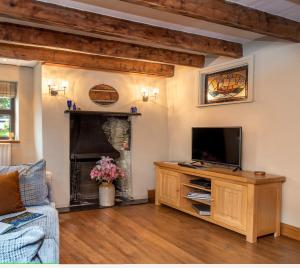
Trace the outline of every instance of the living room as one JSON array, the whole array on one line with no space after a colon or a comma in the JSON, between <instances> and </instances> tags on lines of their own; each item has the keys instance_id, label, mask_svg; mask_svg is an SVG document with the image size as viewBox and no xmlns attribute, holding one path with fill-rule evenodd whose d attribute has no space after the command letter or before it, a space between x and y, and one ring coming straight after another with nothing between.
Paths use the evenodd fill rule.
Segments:
<instances>
[{"instance_id":1,"label":"living room","mask_svg":"<svg viewBox=\"0 0 300 268\"><path fill-rule=\"evenodd\" d=\"M118 264L194 264L229 263L300 264L299 177L299 148L297 144L300 128L297 122L299 116L298 93L300 62L299 29L300 25L300 4L296 1L274 1L273 6L267 1L241 1L182 1L133 1L129 0L101 1L84 0L64 1L7 0L0 3L0 91L1 95L0 194L0 231L5 220L26 213L28 223L0 235L1 263ZM242 13L268 16L266 27L261 21L253 19L250 27L245 20L233 21L229 15ZM196 202L209 207L208 216L194 211ZM188 200L189 194L209 195L208 201ZM209 188L190 185L191 180L204 180ZM228 15L218 19L218 12L208 13L221 6ZM8 237L14 236L15 249L9 252ZM26 237L32 236L35 242L24 248ZM210 146L212 156L203 151ZM230 208L224 200L235 205ZM13 192L10 187L15 187L18 193Z\"/></svg>"}]
</instances>

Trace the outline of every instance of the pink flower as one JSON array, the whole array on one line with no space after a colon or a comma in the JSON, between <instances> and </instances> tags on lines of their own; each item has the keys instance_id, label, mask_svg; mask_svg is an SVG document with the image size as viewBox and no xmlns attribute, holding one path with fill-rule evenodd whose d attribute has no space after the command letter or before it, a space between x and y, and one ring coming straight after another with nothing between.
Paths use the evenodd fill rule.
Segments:
<instances>
[{"instance_id":1,"label":"pink flower","mask_svg":"<svg viewBox=\"0 0 300 268\"><path fill-rule=\"evenodd\" d=\"M99 182L105 181L110 183L117 179L121 179L125 178L125 173L123 169L119 167L117 167L112 158L103 156L98 162L97 160L96 166L91 170L90 175L91 179L95 180Z\"/></svg>"}]
</instances>

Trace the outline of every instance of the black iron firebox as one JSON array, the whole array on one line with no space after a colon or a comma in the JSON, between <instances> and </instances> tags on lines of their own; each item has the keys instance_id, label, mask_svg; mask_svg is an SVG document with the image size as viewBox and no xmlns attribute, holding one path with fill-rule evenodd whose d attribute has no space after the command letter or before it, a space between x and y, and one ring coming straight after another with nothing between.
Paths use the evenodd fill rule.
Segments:
<instances>
[{"instance_id":1,"label":"black iron firebox","mask_svg":"<svg viewBox=\"0 0 300 268\"><path fill-rule=\"evenodd\" d=\"M127 161L123 161L125 155L129 155L130 147L130 130L131 132L129 116L136 114L118 113L96 112L77 111L75 112L71 111L70 114L70 181L71 185L70 194L70 205L73 206L89 205L98 204L99 199L98 190L98 184L90 179L90 171L98 160L103 156L108 156L120 162L129 162ZM107 124L111 121L118 122L118 127L122 123L127 123L129 127L124 130L128 141L128 147L125 149L121 148L107 133L107 126L113 128L117 124ZM115 129L109 130L115 134Z\"/></svg>"}]
</instances>

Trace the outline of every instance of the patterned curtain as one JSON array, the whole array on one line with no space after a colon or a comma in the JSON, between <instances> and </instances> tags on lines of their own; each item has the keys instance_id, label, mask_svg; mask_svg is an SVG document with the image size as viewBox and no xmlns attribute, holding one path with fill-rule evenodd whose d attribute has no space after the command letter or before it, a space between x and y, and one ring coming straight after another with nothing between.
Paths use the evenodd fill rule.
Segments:
<instances>
[{"instance_id":1,"label":"patterned curtain","mask_svg":"<svg viewBox=\"0 0 300 268\"><path fill-rule=\"evenodd\" d=\"M17 94L17 82L1 81L0 82L0 97L2 97L15 98Z\"/></svg>"}]
</instances>

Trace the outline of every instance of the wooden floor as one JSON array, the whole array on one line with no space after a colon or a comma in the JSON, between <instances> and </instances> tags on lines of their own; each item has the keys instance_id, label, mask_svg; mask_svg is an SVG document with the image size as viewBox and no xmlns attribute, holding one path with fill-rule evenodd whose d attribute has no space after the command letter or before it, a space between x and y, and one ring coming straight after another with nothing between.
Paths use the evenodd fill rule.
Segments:
<instances>
[{"instance_id":1,"label":"wooden floor","mask_svg":"<svg viewBox=\"0 0 300 268\"><path fill-rule=\"evenodd\" d=\"M152 204L142 205L76 212L60 214L61 263L70 264L97 263L115 263L119 264L126 263L300 263L300 242L284 237L274 238L270 236L259 239L257 244L251 244L246 242L243 236L164 206L158 207Z\"/></svg>"}]
</instances>

